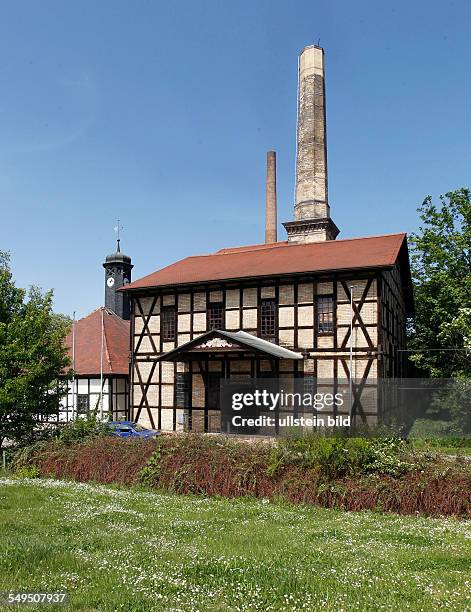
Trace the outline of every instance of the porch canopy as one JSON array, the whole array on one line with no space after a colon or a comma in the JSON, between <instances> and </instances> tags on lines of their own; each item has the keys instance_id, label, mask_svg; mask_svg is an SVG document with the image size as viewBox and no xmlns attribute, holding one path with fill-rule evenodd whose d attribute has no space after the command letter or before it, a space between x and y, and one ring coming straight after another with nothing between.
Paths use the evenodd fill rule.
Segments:
<instances>
[{"instance_id":1,"label":"porch canopy","mask_svg":"<svg viewBox=\"0 0 471 612\"><path fill-rule=\"evenodd\" d=\"M217 354L231 354L249 353L272 359L275 358L280 359L303 360L303 355L260 338L243 331L231 332L216 329L206 332L197 338L159 356L157 360L164 361L171 361L180 362L203 358L201 357Z\"/></svg>"}]
</instances>

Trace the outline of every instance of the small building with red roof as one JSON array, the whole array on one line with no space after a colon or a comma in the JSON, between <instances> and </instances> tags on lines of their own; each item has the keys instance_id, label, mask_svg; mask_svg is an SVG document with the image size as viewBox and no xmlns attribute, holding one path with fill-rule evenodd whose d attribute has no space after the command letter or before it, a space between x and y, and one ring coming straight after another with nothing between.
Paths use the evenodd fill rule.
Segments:
<instances>
[{"instance_id":1,"label":"small building with red roof","mask_svg":"<svg viewBox=\"0 0 471 612\"><path fill-rule=\"evenodd\" d=\"M129 416L130 323L129 318L130 301L128 295L117 291L131 282L132 259L121 253L119 238L116 252L106 257L105 264L105 306L98 308L83 318L74 322L65 342L70 359L73 378L69 383L68 390L62 402L59 417L61 421L69 421L79 416L93 413L105 420L127 420Z\"/></svg>"}]
</instances>

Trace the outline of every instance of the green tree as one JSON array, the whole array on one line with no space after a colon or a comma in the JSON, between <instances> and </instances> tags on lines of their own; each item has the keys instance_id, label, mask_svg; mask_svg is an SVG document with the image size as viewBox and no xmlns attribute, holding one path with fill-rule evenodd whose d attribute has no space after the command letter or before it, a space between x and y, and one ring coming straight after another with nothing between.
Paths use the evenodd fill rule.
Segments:
<instances>
[{"instance_id":1,"label":"green tree","mask_svg":"<svg viewBox=\"0 0 471 612\"><path fill-rule=\"evenodd\" d=\"M17 442L29 439L42 419L57 413L60 396L64 393L66 383L63 374L69 363L63 341L68 329L67 319L52 312L52 290L43 294L37 287L32 287L27 291L15 286L9 264L9 254L0 251L0 448L5 440Z\"/></svg>"},{"instance_id":2,"label":"green tree","mask_svg":"<svg viewBox=\"0 0 471 612\"><path fill-rule=\"evenodd\" d=\"M409 347L414 350L411 359L421 374L433 377L471 377L471 371L471 235L471 199L469 190L462 188L441 196L439 205L434 204L430 195L419 209L422 224L418 233L412 235L412 271L416 309L416 318L410 330ZM439 349L431 351L422 349Z\"/></svg>"}]
</instances>

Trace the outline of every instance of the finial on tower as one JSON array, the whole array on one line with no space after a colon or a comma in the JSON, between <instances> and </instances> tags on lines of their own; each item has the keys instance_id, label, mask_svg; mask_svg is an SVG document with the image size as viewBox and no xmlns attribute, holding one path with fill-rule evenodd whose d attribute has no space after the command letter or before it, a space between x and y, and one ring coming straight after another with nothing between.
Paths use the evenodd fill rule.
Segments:
<instances>
[{"instance_id":1,"label":"finial on tower","mask_svg":"<svg viewBox=\"0 0 471 612\"><path fill-rule=\"evenodd\" d=\"M117 253L120 253L120 231L124 229L123 226L120 225L120 220L118 217L117 221L117 225L114 227L114 231L117 233Z\"/></svg>"}]
</instances>

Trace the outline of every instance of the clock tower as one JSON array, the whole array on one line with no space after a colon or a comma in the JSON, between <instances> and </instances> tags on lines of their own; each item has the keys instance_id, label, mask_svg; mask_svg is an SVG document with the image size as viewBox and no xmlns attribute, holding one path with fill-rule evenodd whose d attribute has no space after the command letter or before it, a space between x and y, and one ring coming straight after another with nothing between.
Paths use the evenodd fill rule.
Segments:
<instances>
[{"instance_id":1,"label":"clock tower","mask_svg":"<svg viewBox=\"0 0 471 612\"><path fill-rule=\"evenodd\" d=\"M133 267L130 257L121 253L120 246L120 240L118 237L117 244L117 249L115 253L107 256L103 266L105 269L105 307L113 311L120 317L125 320L130 320L130 300L127 292L120 292L117 290L131 282L131 271Z\"/></svg>"}]
</instances>

